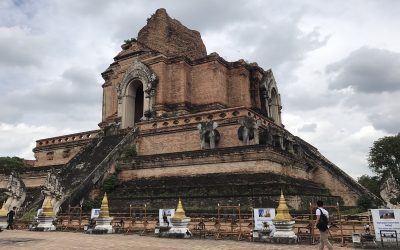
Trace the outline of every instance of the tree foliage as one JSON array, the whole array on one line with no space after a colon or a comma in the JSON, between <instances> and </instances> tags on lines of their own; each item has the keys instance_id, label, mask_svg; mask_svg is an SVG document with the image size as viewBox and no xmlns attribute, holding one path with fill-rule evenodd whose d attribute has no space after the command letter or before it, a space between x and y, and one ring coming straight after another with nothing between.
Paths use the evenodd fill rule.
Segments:
<instances>
[{"instance_id":1,"label":"tree foliage","mask_svg":"<svg viewBox=\"0 0 400 250\"><path fill-rule=\"evenodd\" d=\"M400 182L400 133L395 136L389 136L381 138L374 142L370 150L368 160L370 168L381 177L390 176L391 173L398 183Z\"/></svg>"},{"instance_id":2,"label":"tree foliage","mask_svg":"<svg viewBox=\"0 0 400 250\"><path fill-rule=\"evenodd\" d=\"M378 176L374 176L362 175L357 180L359 184L363 186L378 197L380 197L380 179Z\"/></svg>"},{"instance_id":3,"label":"tree foliage","mask_svg":"<svg viewBox=\"0 0 400 250\"><path fill-rule=\"evenodd\" d=\"M102 188L104 192L111 193L117 188L121 185L121 183L116 174L112 174L106 179L105 180L103 184Z\"/></svg>"},{"instance_id":4,"label":"tree foliage","mask_svg":"<svg viewBox=\"0 0 400 250\"><path fill-rule=\"evenodd\" d=\"M82 211L85 212L89 212L94 208L100 208L101 206L101 202L102 198L100 197L96 197L93 199L88 199L84 200L84 201L82 205Z\"/></svg>"},{"instance_id":5,"label":"tree foliage","mask_svg":"<svg viewBox=\"0 0 400 250\"><path fill-rule=\"evenodd\" d=\"M23 169L25 166L24 160L20 158L16 157L0 157L0 173L6 174L10 174L13 171L17 171Z\"/></svg>"},{"instance_id":6,"label":"tree foliage","mask_svg":"<svg viewBox=\"0 0 400 250\"><path fill-rule=\"evenodd\" d=\"M132 158L137 156L136 147L134 146L130 146L126 149L125 154L125 156L128 158Z\"/></svg>"},{"instance_id":7,"label":"tree foliage","mask_svg":"<svg viewBox=\"0 0 400 250\"><path fill-rule=\"evenodd\" d=\"M362 194L358 199L357 202L357 206L363 210L363 211L367 211L367 210L375 207L376 206L374 201L372 197L371 196L366 194Z\"/></svg>"}]
</instances>

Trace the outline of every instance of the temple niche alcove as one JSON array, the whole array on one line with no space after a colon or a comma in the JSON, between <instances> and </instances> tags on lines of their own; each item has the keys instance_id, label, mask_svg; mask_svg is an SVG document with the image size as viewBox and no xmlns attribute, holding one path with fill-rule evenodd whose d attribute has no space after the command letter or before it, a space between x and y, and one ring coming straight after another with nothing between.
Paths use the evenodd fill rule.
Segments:
<instances>
[{"instance_id":1,"label":"temple niche alcove","mask_svg":"<svg viewBox=\"0 0 400 250\"><path fill-rule=\"evenodd\" d=\"M157 79L156 75L144 64L135 60L125 74L123 80L117 87L118 95L118 117L121 121L121 129L129 128L133 128L135 124L141 121L147 120L152 117Z\"/></svg>"},{"instance_id":2,"label":"temple niche alcove","mask_svg":"<svg viewBox=\"0 0 400 250\"><path fill-rule=\"evenodd\" d=\"M122 124L123 128L134 127L134 125L142 120L144 112L143 107L144 109L144 100L143 85L141 81L137 80L132 80L128 85L126 89L125 94L122 98L123 112L122 120Z\"/></svg>"}]
</instances>

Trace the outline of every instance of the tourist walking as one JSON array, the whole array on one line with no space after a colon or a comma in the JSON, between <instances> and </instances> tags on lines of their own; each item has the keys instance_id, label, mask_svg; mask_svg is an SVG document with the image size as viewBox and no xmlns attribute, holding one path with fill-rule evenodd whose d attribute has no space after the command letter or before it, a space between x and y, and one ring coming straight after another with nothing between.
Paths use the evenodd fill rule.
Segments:
<instances>
[{"instance_id":1,"label":"tourist walking","mask_svg":"<svg viewBox=\"0 0 400 250\"><path fill-rule=\"evenodd\" d=\"M328 225L329 215L328 211L323 208L323 202L321 201L317 201L317 205L318 207L316 210L316 214L317 218L316 220L315 227L319 229L320 233L320 243L319 250L323 250L325 245L327 246L329 250L333 250L333 248L331 244L328 239Z\"/></svg>"},{"instance_id":2,"label":"tourist walking","mask_svg":"<svg viewBox=\"0 0 400 250\"><path fill-rule=\"evenodd\" d=\"M8 224L6 228L6 229L10 230L9 229L13 230L14 229L13 225L14 221L14 218L16 214L15 209L16 211L16 207L12 207L14 208L12 210L8 212L7 217L7 222Z\"/></svg>"}]
</instances>

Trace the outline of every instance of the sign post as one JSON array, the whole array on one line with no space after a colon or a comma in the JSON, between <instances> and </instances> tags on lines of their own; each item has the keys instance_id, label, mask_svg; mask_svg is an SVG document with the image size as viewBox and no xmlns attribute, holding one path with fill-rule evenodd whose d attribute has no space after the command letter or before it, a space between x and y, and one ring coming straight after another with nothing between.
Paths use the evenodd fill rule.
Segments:
<instances>
[{"instance_id":1,"label":"sign post","mask_svg":"<svg viewBox=\"0 0 400 250\"><path fill-rule=\"evenodd\" d=\"M378 241L390 241L397 240L400 233L400 209L371 209L371 211L376 239Z\"/></svg>"}]
</instances>

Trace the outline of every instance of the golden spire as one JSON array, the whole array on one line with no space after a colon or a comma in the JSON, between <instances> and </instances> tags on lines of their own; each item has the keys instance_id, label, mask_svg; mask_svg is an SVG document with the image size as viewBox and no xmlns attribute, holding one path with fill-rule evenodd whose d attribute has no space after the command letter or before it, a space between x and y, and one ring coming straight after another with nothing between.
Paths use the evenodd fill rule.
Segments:
<instances>
[{"instance_id":1,"label":"golden spire","mask_svg":"<svg viewBox=\"0 0 400 250\"><path fill-rule=\"evenodd\" d=\"M185 212L182 205L181 199L179 197L179 201L174 215L172 218L177 219L184 219L189 217L186 217Z\"/></svg>"},{"instance_id":2,"label":"golden spire","mask_svg":"<svg viewBox=\"0 0 400 250\"><path fill-rule=\"evenodd\" d=\"M44 202L44 206L42 206L43 210L42 215L46 216L47 217L51 217L55 216L53 209L53 207L51 203L51 197L47 196L49 197L46 197Z\"/></svg>"},{"instance_id":3,"label":"golden spire","mask_svg":"<svg viewBox=\"0 0 400 250\"><path fill-rule=\"evenodd\" d=\"M109 210L107 194L105 193L103 198L102 201L101 205L99 218L105 218L110 217L109 214Z\"/></svg>"},{"instance_id":4,"label":"golden spire","mask_svg":"<svg viewBox=\"0 0 400 250\"><path fill-rule=\"evenodd\" d=\"M277 221L291 221L291 216L289 213L289 209L286 203L286 201L282 191L281 189L281 194L278 207L276 210L277 210L277 213L274 219L272 220Z\"/></svg>"},{"instance_id":5,"label":"golden spire","mask_svg":"<svg viewBox=\"0 0 400 250\"><path fill-rule=\"evenodd\" d=\"M7 216L8 211L5 209L5 201L4 201L1 209L0 210L0 216Z\"/></svg>"}]
</instances>

